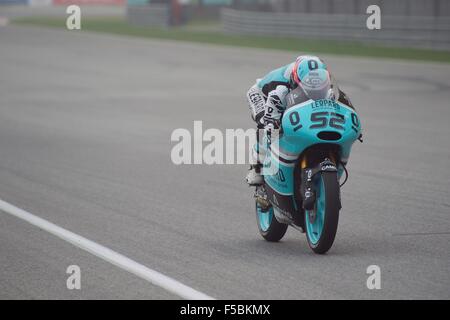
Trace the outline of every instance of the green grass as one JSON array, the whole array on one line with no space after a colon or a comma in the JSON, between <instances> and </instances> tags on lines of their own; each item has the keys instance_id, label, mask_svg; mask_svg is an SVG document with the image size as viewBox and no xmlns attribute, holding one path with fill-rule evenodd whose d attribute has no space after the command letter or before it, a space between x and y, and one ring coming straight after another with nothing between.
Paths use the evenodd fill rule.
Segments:
<instances>
[{"instance_id":1,"label":"green grass","mask_svg":"<svg viewBox=\"0 0 450 320\"><path fill-rule=\"evenodd\" d=\"M210 22L204 24L206 28L201 28L202 23L193 23L185 27L167 28L146 28L129 25L123 18L83 18L81 31L91 31L148 38L159 39L164 39L221 45L282 50L301 52L323 53L383 58L392 58L414 60L422 60L440 62L450 62L450 52L419 49L399 48L375 46L352 42L343 42L288 38L259 36L240 36L221 33L219 28L214 29L214 24ZM66 30L64 19L47 17L29 17L16 19L13 23L25 25L52 27Z\"/></svg>"}]
</instances>

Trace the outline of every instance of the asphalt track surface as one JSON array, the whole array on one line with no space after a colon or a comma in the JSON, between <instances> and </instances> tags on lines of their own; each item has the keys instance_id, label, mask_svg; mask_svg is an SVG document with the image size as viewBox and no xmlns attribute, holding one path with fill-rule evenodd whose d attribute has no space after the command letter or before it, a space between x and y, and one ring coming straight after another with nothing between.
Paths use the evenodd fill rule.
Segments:
<instances>
[{"instance_id":1,"label":"asphalt track surface","mask_svg":"<svg viewBox=\"0 0 450 320\"><path fill-rule=\"evenodd\" d=\"M280 243L267 243L258 235L251 190L243 181L247 165L173 165L170 158L172 131L177 128L193 129L193 120L203 120L204 128L248 128L252 126L244 99L246 89L265 72L295 58L292 53L149 40L88 33L14 26L0 27L0 199L105 246L215 298L224 299L393 299L450 299L450 224L449 220L450 204L450 65L328 56L324 56L343 88L351 97L362 119L365 141L354 146L349 165L350 179L343 189L343 206L335 244L327 255L317 256L309 249L304 235L291 228ZM175 299L179 297L161 289L11 215L0 211L0 299ZM65 269L72 263L81 267L81 290L67 290ZM381 290L368 290L366 269L370 264L381 267Z\"/></svg>"}]
</instances>

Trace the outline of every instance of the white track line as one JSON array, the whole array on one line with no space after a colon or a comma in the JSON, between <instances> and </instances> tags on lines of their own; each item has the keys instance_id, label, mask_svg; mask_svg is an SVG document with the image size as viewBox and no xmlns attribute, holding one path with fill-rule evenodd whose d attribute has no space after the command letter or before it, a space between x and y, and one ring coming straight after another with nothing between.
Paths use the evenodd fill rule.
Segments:
<instances>
[{"instance_id":1,"label":"white track line","mask_svg":"<svg viewBox=\"0 0 450 320\"><path fill-rule=\"evenodd\" d=\"M38 227L108 262L141 278L172 293L185 299L200 300L211 300L213 298L160 273L134 261L110 249L58 226L12 205L0 199L0 210L26 221L33 225Z\"/></svg>"}]
</instances>

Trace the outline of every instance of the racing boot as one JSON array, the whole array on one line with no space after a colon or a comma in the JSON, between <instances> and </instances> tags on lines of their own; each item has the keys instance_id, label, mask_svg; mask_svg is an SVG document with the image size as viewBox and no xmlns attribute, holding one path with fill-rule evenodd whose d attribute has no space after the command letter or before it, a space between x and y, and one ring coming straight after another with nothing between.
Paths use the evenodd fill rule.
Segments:
<instances>
[{"instance_id":1,"label":"racing boot","mask_svg":"<svg viewBox=\"0 0 450 320\"><path fill-rule=\"evenodd\" d=\"M258 186L263 184L264 180L263 175L262 177L261 171L262 165L258 163L258 164L251 165L248 173L246 177L246 181L249 185L250 186Z\"/></svg>"}]
</instances>

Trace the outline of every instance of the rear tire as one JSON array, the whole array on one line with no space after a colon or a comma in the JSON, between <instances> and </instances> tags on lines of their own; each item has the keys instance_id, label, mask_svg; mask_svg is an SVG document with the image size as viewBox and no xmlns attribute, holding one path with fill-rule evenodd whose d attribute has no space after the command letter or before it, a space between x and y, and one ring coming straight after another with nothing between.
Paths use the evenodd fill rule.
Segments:
<instances>
[{"instance_id":1,"label":"rear tire","mask_svg":"<svg viewBox=\"0 0 450 320\"><path fill-rule=\"evenodd\" d=\"M305 211L305 223L307 240L310 247L316 254L324 254L330 249L334 241L338 225L340 205L340 188L336 172L323 172L316 175L315 179L316 201L314 211ZM310 218L315 215L315 219Z\"/></svg>"},{"instance_id":2,"label":"rear tire","mask_svg":"<svg viewBox=\"0 0 450 320\"><path fill-rule=\"evenodd\" d=\"M256 202L256 215L258 228L260 233L265 240L272 242L277 242L282 239L285 234L287 230L288 226L287 224L279 223L276 219L273 212L272 206L267 212L263 212Z\"/></svg>"}]
</instances>

